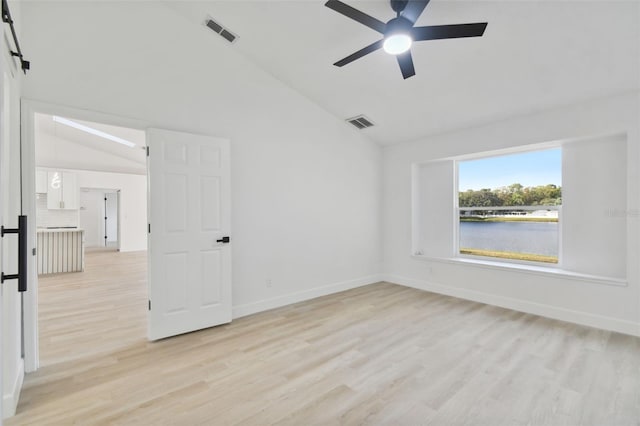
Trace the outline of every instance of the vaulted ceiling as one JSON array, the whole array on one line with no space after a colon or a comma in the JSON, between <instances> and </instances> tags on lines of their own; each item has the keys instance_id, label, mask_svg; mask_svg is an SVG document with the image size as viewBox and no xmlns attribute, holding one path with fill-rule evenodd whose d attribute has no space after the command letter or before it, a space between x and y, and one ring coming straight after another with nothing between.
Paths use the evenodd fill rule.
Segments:
<instances>
[{"instance_id":1,"label":"vaulted ceiling","mask_svg":"<svg viewBox=\"0 0 640 426\"><path fill-rule=\"evenodd\" d=\"M46 114L35 114L34 130L36 149L36 162L37 166L124 173L146 174L146 155L144 149L146 144L144 131L73 119L72 122L128 141L136 145L132 147L127 146L55 121L53 116Z\"/></svg>"},{"instance_id":2,"label":"vaulted ceiling","mask_svg":"<svg viewBox=\"0 0 640 426\"><path fill-rule=\"evenodd\" d=\"M432 0L418 21L418 26L488 21L487 30L482 38L431 41L414 44L412 50L417 75L403 81L395 59L380 50L342 68L333 67L334 62L379 39L378 33L325 7L323 1L177 1L164 3L180 18L202 28L202 37L210 37L223 44L228 43L203 25L206 17L212 17L240 37L227 48L237 50L259 66L339 118L365 114L376 126L362 131L379 144L390 144L418 139L428 135L498 120L640 88L640 3L633 1L472 1ZM387 21L394 15L387 1L345 1L382 21Z\"/></svg>"}]
</instances>

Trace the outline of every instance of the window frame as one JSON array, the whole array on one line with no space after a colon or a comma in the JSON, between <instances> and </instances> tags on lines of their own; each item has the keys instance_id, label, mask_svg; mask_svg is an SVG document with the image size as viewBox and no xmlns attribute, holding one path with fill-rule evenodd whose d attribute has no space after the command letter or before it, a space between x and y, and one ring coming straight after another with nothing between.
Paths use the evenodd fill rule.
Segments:
<instances>
[{"instance_id":1,"label":"window frame","mask_svg":"<svg viewBox=\"0 0 640 426\"><path fill-rule=\"evenodd\" d=\"M454 258L466 260L476 260L484 262L493 262L497 264L503 263L528 266L531 266L562 270L562 228L563 224L562 211L562 205L552 206L547 205L537 206L506 206L484 207L459 207L459 165L463 162L515 155L554 149L562 149L562 144L544 145L545 146L531 147L521 150L508 150L508 152L485 152L474 155L470 155L460 158L453 159L454 175L454 185L453 183L454 194L453 198L454 204L453 212L455 225L453 239ZM482 211L483 210L526 210L533 211L542 209L558 211L558 259L557 263L553 263L494 257L488 256L466 254L460 253L460 212L464 210Z\"/></svg>"}]
</instances>

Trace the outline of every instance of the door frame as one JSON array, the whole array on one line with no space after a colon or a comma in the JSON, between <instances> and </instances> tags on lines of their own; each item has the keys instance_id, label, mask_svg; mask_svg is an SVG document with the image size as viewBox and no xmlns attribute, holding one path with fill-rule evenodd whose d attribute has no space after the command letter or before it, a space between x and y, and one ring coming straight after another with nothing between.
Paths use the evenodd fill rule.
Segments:
<instances>
[{"instance_id":1,"label":"door frame","mask_svg":"<svg viewBox=\"0 0 640 426\"><path fill-rule=\"evenodd\" d=\"M109 194L116 194L116 222L117 226L116 231L116 237L117 245L116 250L120 252L120 196L121 188L106 188L84 187L80 187L80 198L83 192L89 192L93 191L102 193L103 197ZM101 243L106 244L104 238L106 234L106 228L104 222L104 216L106 216L106 208L103 212L105 214L101 214L102 219L103 232L102 230L100 238ZM105 207L104 201L101 202L103 210ZM85 243L87 234L86 229L85 230ZM103 248L107 246L105 245Z\"/></svg>"},{"instance_id":2,"label":"door frame","mask_svg":"<svg viewBox=\"0 0 640 426\"><path fill-rule=\"evenodd\" d=\"M119 116L23 98L21 102L21 143L22 157L21 161L22 175L22 193L23 213L32 219L30 221L33 225L36 213L35 184L35 113L64 116L73 119L96 122L115 126L126 127L144 131L151 126L151 123L136 119ZM24 347L25 372L35 372L39 366L38 296L38 284L37 265L34 256L29 256L28 261L28 291L23 294L23 324L22 328ZM32 248L36 248L36 226L29 226L29 241Z\"/></svg>"},{"instance_id":3,"label":"door frame","mask_svg":"<svg viewBox=\"0 0 640 426\"><path fill-rule=\"evenodd\" d=\"M7 49L4 49L0 55L0 124L2 124L2 128L0 128L0 154L11 151L11 134L5 139L5 133L6 129L11 129L11 115L16 112L11 108L11 96L12 92L15 87L11 84L16 77L16 68L15 63L8 55ZM3 329L3 323L7 320L3 309L4 303L4 291L0 289L0 408L0 424L1 426L6 413L14 413L15 407L5 407L4 380L4 361L5 353ZM0 182L0 225L5 225L4 209L5 205L11 205L9 198L10 186L8 181L4 183ZM0 270L4 271L8 265L5 265L5 258L4 241L0 241ZM10 46L5 32L1 31L5 46ZM0 176L6 177L2 175L5 170L2 163L5 159L0 159ZM18 373L18 377L23 377L24 373ZM21 388L21 381L17 388ZM10 168L5 171L10 173Z\"/></svg>"}]
</instances>

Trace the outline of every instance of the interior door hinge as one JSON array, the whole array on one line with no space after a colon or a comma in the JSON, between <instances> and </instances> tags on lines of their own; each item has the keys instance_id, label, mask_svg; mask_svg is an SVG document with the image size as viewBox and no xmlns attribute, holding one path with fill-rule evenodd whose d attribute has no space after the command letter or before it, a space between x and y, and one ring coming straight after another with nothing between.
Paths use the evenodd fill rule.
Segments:
<instances>
[{"instance_id":1,"label":"interior door hinge","mask_svg":"<svg viewBox=\"0 0 640 426\"><path fill-rule=\"evenodd\" d=\"M151 231L151 226L149 222L148 227L148 232L150 235Z\"/></svg>"},{"instance_id":2,"label":"interior door hinge","mask_svg":"<svg viewBox=\"0 0 640 426\"><path fill-rule=\"evenodd\" d=\"M148 309L150 312L151 308L151 302L152 301L148 300Z\"/></svg>"},{"instance_id":3,"label":"interior door hinge","mask_svg":"<svg viewBox=\"0 0 640 426\"><path fill-rule=\"evenodd\" d=\"M149 148L150 147L146 146L146 156L149 157Z\"/></svg>"}]
</instances>

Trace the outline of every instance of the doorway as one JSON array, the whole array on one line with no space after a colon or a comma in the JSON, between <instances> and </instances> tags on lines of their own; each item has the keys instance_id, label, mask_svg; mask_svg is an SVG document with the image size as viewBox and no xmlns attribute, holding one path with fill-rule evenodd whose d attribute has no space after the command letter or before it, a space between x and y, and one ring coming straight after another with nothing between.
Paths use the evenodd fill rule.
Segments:
<instances>
[{"instance_id":1,"label":"doorway","mask_svg":"<svg viewBox=\"0 0 640 426\"><path fill-rule=\"evenodd\" d=\"M120 251L119 238L119 205L120 189L80 188L79 225L84 231L85 247L86 251Z\"/></svg>"},{"instance_id":2,"label":"doorway","mask_svg":"<svg viewBox=\"0 0 640 426\"><path fill-rule=\"evenodd\" d=\"M40 365L51 365L83 359L146 339L147 320L147 205L146 138L144 130L116 125L73 111L55 108L43 111L39 109L30 111L32 128L34 176L24 181L34 180L33 190L24 199L31 199L37 229L36 250L37 314L34 335L29 337L28 313L25 308L25 342L31 339L31 349L25 344L25 358L35 349L30 372Z\"/></svg>"},{"instance_id":3,"label":"doorway","mask_svg":"<svg viewBox=\"0 0 640 426\"><path fill-rule=\"evenodd\" d=\"M52 337L48 343L68 345L54 362L73 361L93 353L82 351L113 350L108 344L141 343L226 323L232 319L230 209L230 141L225 139L152 128L148 124L102 114L30 101L22 101L22 169L24 210L34 218L41 208L41 219L64 218L72 224L57 232L85 233L74 223L79 223L80 192L68 188L118 189L117 205L118 251L91 253L79 250L85 257L73 265L79 271L56 271L39 282L36 265L39 255L29 259L31 291L24 296L24 351L26 372L33 372L40 366L39 337L45 334L38 326L38 307L46 300L42 286L49 277L50 296L67 295L58 299L46 324L53 318L63 318L74 327L68 335ZM71 141L61 136L68 128L85 131L101 138L110 133L110 144L96 148L97 139L88 136ZM54 131L49 143L37 145L38 123ZM104 174L136 176L142 185L128 185L125 179L106 181ZM145 145L127 140L126 132L141 134ZM132 318L114 312L114 306L136 314ZM69 309L75 309L80 315L72 322ZM119 170L103 170L105 161ZM155 257L147 255L147 246L154 248ZM55 333L66 326L62 323L52 329ZM122 134L113 136L116 126ZM105 330L91 328L109 325ZM82 341L86 347L75 346Z\"/></svg>"}]
</instances>

